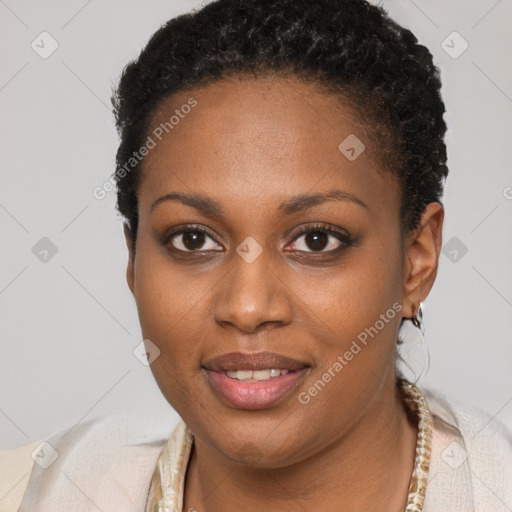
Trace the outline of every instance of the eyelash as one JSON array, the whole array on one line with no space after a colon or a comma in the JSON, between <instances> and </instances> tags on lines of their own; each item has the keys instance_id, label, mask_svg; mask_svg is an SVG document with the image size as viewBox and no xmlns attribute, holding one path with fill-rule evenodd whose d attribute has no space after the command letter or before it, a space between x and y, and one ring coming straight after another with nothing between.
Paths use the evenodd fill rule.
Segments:
<instances>
[{"instance_id":1,"label":"eyelash","mask_svg":"<svg viewBox=\"0 0 512 512\"><path fill-rule=\"evenodd\" d=\"M301 236L311 233L325 233L333 236L342 243L339 247L326 251L296 251L294 252L317 254L333 254L352 245L353 241L352 237L345 231L323 224L316 224L305 227L296 233L291 243L295 243ZM220 245L215 236L209 229L201 225L189 225L179 230L171 233L165 237L164 245L169 246L172 239L181 234L199 232L207 235L218 244ZM169 249L178 253L198 253L221 252L221 251L211 251L191 250L185 251L171 246Z\"/></svg>"},{"instance_id":2,"label":"eyelash","mask_svg":"<svg viewBox=\"0 0 512 512\"><path fill-rule=\"evenodd\" d=\"M311 233L324 233L332 236L342 243L339 247L326 251L296 251L301 253L322 254L334 254L352 245L353 243L353 239L346 231L323 224L319 223L300 229L295 235L292 241L294 243L302 236Z\"/></svg>"}]
</instances>

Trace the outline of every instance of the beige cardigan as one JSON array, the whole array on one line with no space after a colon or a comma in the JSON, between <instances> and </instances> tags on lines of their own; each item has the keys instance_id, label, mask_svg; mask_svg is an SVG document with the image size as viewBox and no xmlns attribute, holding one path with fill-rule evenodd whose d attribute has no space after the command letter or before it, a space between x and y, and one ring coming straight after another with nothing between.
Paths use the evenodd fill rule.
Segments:
<instances>
[{"instance_id":1,"label":"beige cardigan","mask_svg":"<svg viewBox=\"0 0 512 512\"><path fill-rule=\"evenodd\" d=\"M82 512L100 510L104 512L144 512L151 480L159 455L171 432L167 417L141 417L114 415L87 421L71 430L61 432L47 439L42 446L39 441L14 450L0 452L0 512ZM423 512L501 512L512 511L512 435L499 420L478 409L443 395L418 386L424 395L433 417L432 453ZM188 454L185 448L188 428L180 421L172 433L173 461L178 505L171 512L181 512L184 476Z\"/></svg>"}]
</instances>

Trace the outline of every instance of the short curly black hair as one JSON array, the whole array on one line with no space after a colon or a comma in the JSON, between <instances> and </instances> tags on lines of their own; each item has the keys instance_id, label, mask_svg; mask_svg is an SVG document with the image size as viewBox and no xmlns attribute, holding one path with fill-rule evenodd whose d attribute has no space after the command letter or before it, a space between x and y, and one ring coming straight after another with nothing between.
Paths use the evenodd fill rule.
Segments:
<instances>
[{"instance_id":1,"label":"short curly black hair","mask_svg":"<svg viewBox=\"0 0 512 512\"><path fill-rule=\"evenodd\" d=\"M209 85L224 78L255 76L265 74L296 78L314 83L324 90L341 96L367 128L367 135L376 145L382 166L392 172L401 188L401 209L402 229L405 234L417 227L424 209L430 202L441 202L444 180L447 176L444 114L445 108L441 95L440 73L428 49L420 44L412 32L392 21L383 7L372 5L364 0L216 0L199 9L170 20L154 33L138 57L124 68L112 99L120 143L116 157L117 209L129 224L134 250L138 223L137 185L142 168L138 160L127 173L126 163L145 142L156 107L175 93Z\"/></svg>"}]
</instances>

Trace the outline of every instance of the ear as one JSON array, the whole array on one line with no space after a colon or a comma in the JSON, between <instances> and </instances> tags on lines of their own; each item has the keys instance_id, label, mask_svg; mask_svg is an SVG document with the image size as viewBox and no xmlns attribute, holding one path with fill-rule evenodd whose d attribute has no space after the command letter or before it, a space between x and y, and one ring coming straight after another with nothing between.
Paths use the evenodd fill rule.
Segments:
<instances>
[{"instance_id":1,"label":"ear","mask_svg":"<svg viewBox=\"0 0 512 512\"><path fill-rule=\"evenodd\" d=\"M427 205L421 216L420 225L406 240L405 253L405 273L403 311L403 316L407 318L413 318L420 302L424 301L433 286L437 273L439 257L442 245L442 230L444 218L444 209L440 203L435 202Z\"/></svg>"},{"instance_id":2,"label":"ear","mask_svg":"<svg viewBox=\"0 0 512 512\"><path fill-rule=\"evenodd\" d=\"M128 250L129 254L129 258L127 266L126 275L127 283L133 295L134 292L134 261L135 257L133 247L133 237L129 225L125 221L124 226L124 232L125 240Z\"/></svg>"}]
</instances>

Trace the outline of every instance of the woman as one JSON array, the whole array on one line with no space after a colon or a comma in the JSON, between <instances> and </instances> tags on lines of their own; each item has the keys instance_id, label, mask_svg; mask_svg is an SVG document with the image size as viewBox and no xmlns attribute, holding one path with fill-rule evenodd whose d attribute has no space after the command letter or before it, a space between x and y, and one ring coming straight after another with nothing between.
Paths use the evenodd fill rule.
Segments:
<instances>
[{"instance_id":1,"label":"woman","mask_svg":"<svg viewBox=\"0 0 512 512\"><path fill-rule=\"evenodd\" d=\"M148 361L163 395L183 420L168 439L163 425L144 418L134 424L116 417L93 421L49 440L33 469L19 510L77 510L214 511L249 510L495 511L512 508L512 439L503 426L482 412L421 389L400 377L395 364L401 324L409 319L421 329L421 306L435 282L441 245L444 214L441 198L447 172L440 76L429 52L412 34L389 19L384 10L361 0L218 0L193 13L172 20L155 33L137 60L126 67L113 100L121 141L117 156L118 209L125 218L125 234L129 255L127 282L136 300Z\"/></svg>"}]
</instances>

